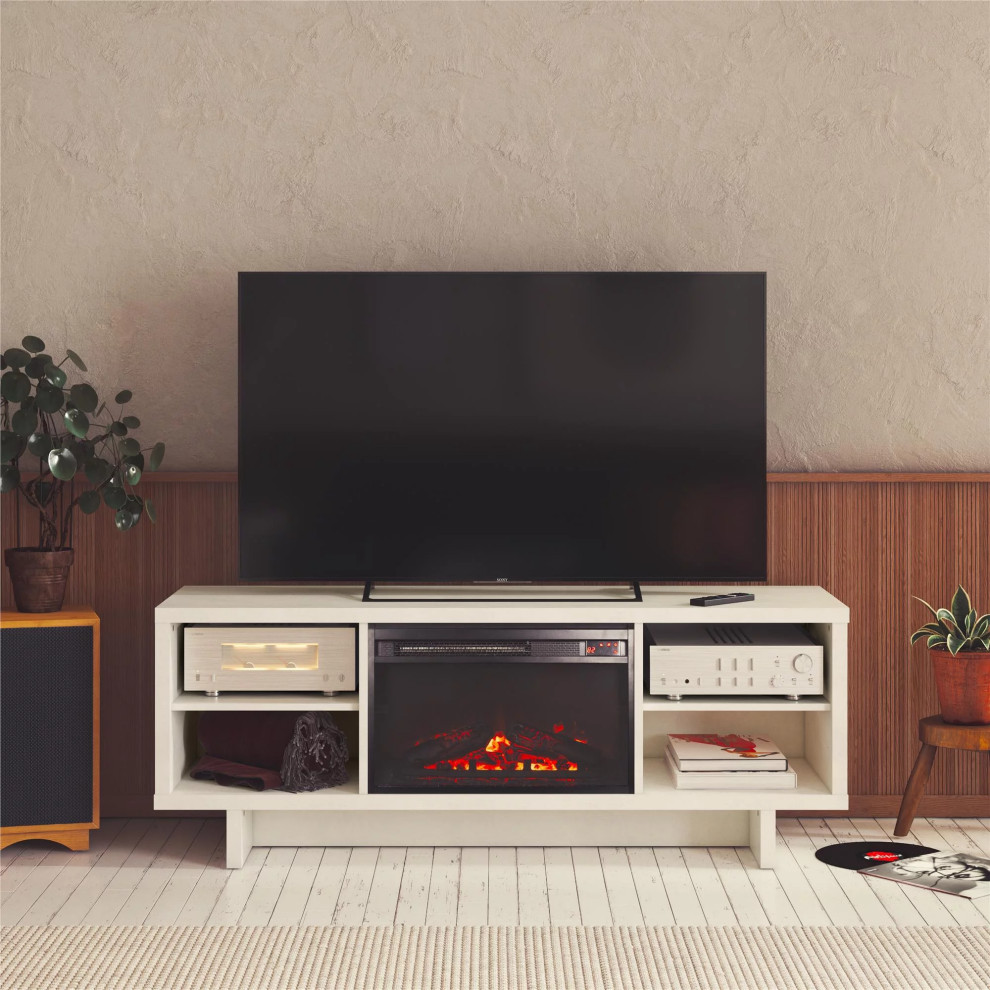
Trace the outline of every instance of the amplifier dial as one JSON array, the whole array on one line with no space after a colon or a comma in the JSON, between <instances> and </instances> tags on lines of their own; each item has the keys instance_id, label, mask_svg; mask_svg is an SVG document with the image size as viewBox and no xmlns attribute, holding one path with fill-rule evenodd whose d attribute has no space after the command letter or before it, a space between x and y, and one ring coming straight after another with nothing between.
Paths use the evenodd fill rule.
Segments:
<instances>
[{"instance_id":1,"label":"amplifier dial","mask_svg":"<svg viewBox=\"0 0 990 990\"><path fill-rule=\"evenodd\" d=\"M807 673L811 671L813 667L813 660L808 654L800 654L793 659L793 666L796 671L800 673Z\"/></svg>"}]
</instances>

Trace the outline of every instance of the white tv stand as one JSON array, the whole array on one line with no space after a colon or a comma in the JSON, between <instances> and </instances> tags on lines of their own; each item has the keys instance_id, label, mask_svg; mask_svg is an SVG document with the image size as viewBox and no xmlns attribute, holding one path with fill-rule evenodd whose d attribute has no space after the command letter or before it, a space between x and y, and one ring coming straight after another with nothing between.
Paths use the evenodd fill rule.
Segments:
<instances>
[{"instance_id":1,"label":"white tv stand","mask_svg":"<svg viewBox=\"0 0 990 990\"><path fill-rule=\"evenodd\" d=\"M756 601L705 609L689 606L689 597L739 589L722 587L644 587L642 601L547 601L552 589L533 587L533 601L362 602L363 587L184 587L156 608L155 744L155 809L227 812L227 867L240 867L253 845L404 846L749 845L760 867L772 866L776 810L842 810L847 808L847 607L820 587L753 587ZM634 684L633 725L634 791L626 794L507 793L368 794L368 698L360 689L368 683L369 625L380 624L627 624L632 627ZM803 623L825 648L825 694L793 702L780 697L694 698L675 701L643 694L644 623ZM215 699L181 690L181 629L187 624L352 624L358 627L358 692L330 697L312 693L226 693ZM195 758L195 718L207 710L330 710L351 738L356 757L349 782L341 787L303 794L230 788L189 778L188 770ZM676 790L662 755L670 731L736 731L768 734L782 747L798 774L796 790Z\"/></svg>"}]
</instances>

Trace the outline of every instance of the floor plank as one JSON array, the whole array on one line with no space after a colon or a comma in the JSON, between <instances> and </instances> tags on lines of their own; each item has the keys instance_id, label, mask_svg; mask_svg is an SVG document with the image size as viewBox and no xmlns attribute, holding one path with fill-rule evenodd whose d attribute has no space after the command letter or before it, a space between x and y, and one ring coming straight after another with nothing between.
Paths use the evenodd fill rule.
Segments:
<instances>
[{"instance_id":1,"label":"floor plank","mask_svg":"<svg viewBox=\"0 0 990 990\"><path fill-rule=\"evenodd\" d=\"M741 848L736 850L737 855L756 894L769 923L776 926L799 926L801 921L779 879L775 871L762 869L757 864L752 852L749 848Z\"/></svg>"},{"instance_id":2,"label":"floor plank","mask_svg":"<svg viewBox=\"0 0 990 990\"><path fill-rule=\"evenodd\" d=\"M324 851L322 847L302 847L297 850L267 924L274 926L298 925L301 921L316 879Z\"/></svg>"},{"instance_id":3,"label":"floor plank","mask_svg":"<svg viewBox=\"0 0 990 990\"><path fill-rule=\"evenodd\" d=\"M643 924L643 915L635 882L625 848L611 847L603 847L599 851L610 911L614 924L638 926Z\"/></svg>"},{"instance_id":4,"label":"floor plank","mask_svg":"<svg viewBox=\"0 0 990 990\"><path fill-rule=\"evenodd\" d=\"M499 926L518 925L518 886L516 849L509 847L494 847L489 850L488 925Z\"/></svg>"},{"instance_id":5,"label":"floor plank","mask_svg":"<svg viewBox=\"0 0 990 990\"><path fill-rule=\"evenodd\" d=\"M222 833L224 826L222 822L218 822L221 827L221 836L201 874L196 878L186 899L179 908L173 923L178 926L189 926L196 927L206 925L233 871L226 870L226 841Z\"/></svg>"},{"instance_id":6,"label":"floor plank","mask_svg":"<svg viewBox=\"0 0 990 990\"><path fill-rule=\"evenodd\" d=\"M969 832L958 823L950 819L936 818L934 819L926 819L927 823L942 836L946 845L954 851L984 858L990 856L990 842L977 841Z\"/></svg>"},{"instance_id":7,"label":"floor plank","mask_svg":"<svg viewBox=\"0 0 990 990\"><path fill-rule=\"evenodd\" d=\"M710 856L736 919L747 925L756 927L767 926L770 922L735 848L709 848Z\"/></svg>"},{"instance_id":8,"label":"floor plank","mask_svg":"<svg viewBox=\"0 0 990 990\"><path fill-rule=\"evenodd\" d=\"M547 890L551 925L568 926L581 924L580 908L577 891L571 849L567 847L545 847L544 853L547 881Z\"/></svg>"},{"instance_id":9,"label":"floor plank","mask_svg":"<svg viewBox=\"0 0 990 990\"><path fill-rule=\"evenodd\" d=\"M414 847L407 850L405 859L395 920L396 925L425 925L433 859L433 849L425 847Z\"/></svg>"},{"instance_id":10,"label":"floor plank","mask_svg":"<svg viewBox=\"0 0 990 990\"><path fill-rule=\"evenodd\" d=\"M683 858L706 919L706 924L714 926L736 926L737 919L718 873L707 848L682 848Z\"/></svg>"},{"instance_id":11,"label":"floor plank","mask_svg":"<svg viewBox=\"0 0 990 990\"><path fill-rule=\"evenodd\" d=\"M303 912L301 925L332 925L337 903L352 851L348 848L329 847L324 850L312 889Z\"/></svg>"},{"instance_id":12,"label":"floor plank","mask_svg":"<svg viewBox=\"0 0 990 990\"><path fill-rule=\"evenodd\" d=\"M488 924L489 885L489 849L485 847L466 847L462 849L457 912L457 924L461 926L476 926Z\"/></svg>"},{"instance_id":13,"label":"floor plank","mask_svg":"<svg viewBox=\"0 0 990 990\"><path fill-rule=\"evenodd\" d=\"M583 926L608 925L613 924L599 849L594 847L575 847L571 849L582 922Z\"/></svg>"},{"instance_id":14,"label":"floor plank","mask_svg":"<svg viewBox=\"0 0 990 990\"><path fill-rule=\"evenodd\" d=\"M662 875L651 848L626 848L626 852L642 916L642 923L649 926L674 925L675 917L667 893Z\"/></svg>"},{"instance_id":15,"label":"floor plank","mask_svg":"<svg viewBox=\"0 0 990 990\"><path fill-rule=\"evenodd\" d=\"M111 924L158 854L178 825L178 819L155 820L138 841L118 869L110 875L108 882L81 921L84 925L107 925Z\"/></svg>"},{"instance_id":16,"label":"floor plank","mask_svg":"<svg viewBox=\"0 0 990 990\"><path fill-rule=\"evenodd\" d=\"M660 872L674 917L676 925L705 925L707 921L690 874L685 864L681 849L674 847L654 847L652 850Z\"/></svg>"},{"instance_id":17,"label":"floor plank","mask_svg":"<svg viewBox=\"0 0 990 990\"><path fill-rule=\"evenodd\" d=\"M144 923L150 925L175 925L184 907L189 900L206 871L223 867L225 860L224 822L220 819L206 819L203 827L190 846L178 867L172 874L154 905L148 913ZM219 847L223 857L216 866L212 865L213 858Z\"/></svg>"},{"instance_id":18,"label":"floor plank","mask_svg":"<svg viewBox=\"0 0 990 990\"><path fill-rule=\"evenodd\" d=\"M943 821L949 823L962 830L967 837L974 843L981 852L983 858L990 858L990 831L986 830L976 819L968 819L954 820L940 819L936 821Z\"/></svg>"},{"instance_id":19,"label":"floor plank","mask_svg":"<svg viewBox=\"0 0 990 990\"><path fill-rule=\"evenodd\" d=\"M255 847L249 853L240 869L227 871L227 879L222 887L206 921L206 925L236 925L241 916L270 850L266 847Z\"/></svg>"},{"instance_id":20,"label":"floor plank","mask_svg":"<svg viewBox=\"0 0 990 990\"><path fill-rule=\"evenodd\" d=\"M516 849L517 859L519 914L519 924L526 926L539 926L550 925L550 916L546 867L543 847L520 847Z\"/></svg>"},{"instance_id":21,"label":"floor plank","mask_svg":"<svg viewBox=\"0 0 990 990\"><path fill-rule=\"evenodd\" d=\"M333 920L334 925L358 926L362 924L370 893L379 852L379 847L357 847L352 851L338 898Z\"/></svg>"},{"instance_id":22,"label":"floor plank","mask_svg":"<svg viewBox=\"0 0 990 990\"><path fill-rule=\"evenodd\" d=\"M778 835L773 871L788 899L802 926L829 926L832 922L807 877L800 868L790 849Z\"/></svg>"},{"instance_id":23,"label":"floor plank","mask_svg":"<svg viewBox=\"0 0 990 990\"><path fill-rule=\"evenodd\" d=\"M290 869L297 852L296 847L271 847L254 884L237 923L244 926L263 926L267 925L287 878Z\"/></svg>"},{"instance_id":24,"label":"floor plank","mask_svg":"<svg viewBox=\"0 0 990 990\"><path fill-rule=\"evenodd\" d=\"M371 889L363 921L363 925L394 925L407 849L399 847L380 847Z\"/></svg>"},{"instance_id":25,"label":"floor plank","mask_svg":"<svg viewBox=\"0 0 990 990\"><path fill-rule=\"evenodd\" d=\"M167 884L179 866L205 823L200 819L183 819L178 824L122 905L114 920L114 924L144 924L145 920Z\"/></svg>"},{"instance_id":26,"label":"floor plank","mask_svg":"<svg viewBox=\"0 0 990 990\"><path fill-rule=\"evenodd\" d=\"M30 840L21 844L20 854L3 875L0 881L0 904L5 905L11 898L17 889L46 858L50 853L54 853L58 847L54 844L46 841L36 840Z\"/></svg>"},{"instance_id":27,"label":"floor plank","mask_svg":"<svg viewBox=\"0 0 990 990\"><path fill-rule=\"evenodd\" d=\"M460 849L452 847L435 847L434 852L426 917L426 924L436 926L451 926L457 923L457 891L460 869Z\"/></svg>"}]
</instances>

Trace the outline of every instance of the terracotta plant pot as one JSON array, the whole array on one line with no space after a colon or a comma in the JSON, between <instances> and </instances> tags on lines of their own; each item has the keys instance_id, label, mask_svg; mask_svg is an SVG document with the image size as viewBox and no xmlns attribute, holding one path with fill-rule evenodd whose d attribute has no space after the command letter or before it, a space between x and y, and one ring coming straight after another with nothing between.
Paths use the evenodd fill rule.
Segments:
<instances>
[{"instance_id":1,"label":"terracotta plant pot","mask_svg":"<svg viewBox=\"0 0 990 990\"><path fill-rule=\"evenodd\" d=\"M69 573L74 557L74 550L65 548L51 551L20 547L5 550L4 557L10 573L15 601L19 611L34 613L58 611L62 607Z\"/></svg>"},{"instance_id":2,"label":"terracotta plant pot","mask_svg":"<svg viewBox=\"0 0 990 990\"><path fill-rule=\"evenodd\" d=\"M954 724L990 724L990 653L982 651L974 652L962 652L953 657L947 649L930 649L931 656L942 717L946 722Z\"/></svg>"}]
</instances>

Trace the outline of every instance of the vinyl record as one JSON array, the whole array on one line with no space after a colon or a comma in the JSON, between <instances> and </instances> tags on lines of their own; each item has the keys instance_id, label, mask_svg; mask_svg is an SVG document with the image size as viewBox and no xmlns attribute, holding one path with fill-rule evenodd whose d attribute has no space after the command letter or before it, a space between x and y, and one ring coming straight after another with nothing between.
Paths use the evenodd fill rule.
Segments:
<instances>
[{"instance_id":1,"label":"vinyl record","mask_svg":"<svg viewBox=\"0 0 990 990\"><path fill-rule=\"evenodd\" d=\"M831 866L852 870L859 870L889 862L937 851L933 848L914 844L882 841L861 841L835 844L823 847L817 850L815 855L821 861Z\"/></svg>"}]
</instances>

